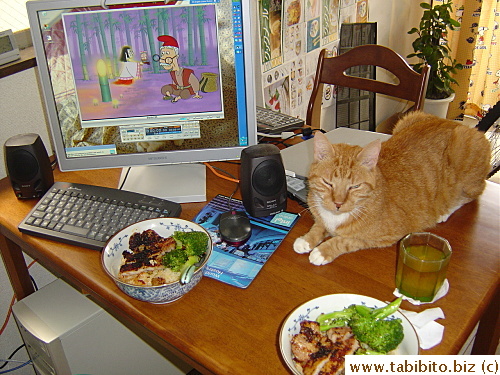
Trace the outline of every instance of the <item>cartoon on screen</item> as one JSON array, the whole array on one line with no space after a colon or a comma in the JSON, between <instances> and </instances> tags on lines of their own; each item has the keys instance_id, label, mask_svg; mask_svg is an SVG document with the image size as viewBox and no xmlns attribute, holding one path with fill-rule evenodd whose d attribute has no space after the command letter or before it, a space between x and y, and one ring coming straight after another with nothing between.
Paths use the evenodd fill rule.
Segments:
<instances>
[{"instance_id":1,"label":"cartoon on screen","mask_svg":"<svg viewBox=\"0 0 500 375\"><path fill-rule=\"evenodd\" d=\"M214 5L176 7L166 6L154 8L135 8L68 13L63 15L63 19L82 122L82 126L99 126L95 121L145 116L178 115L189 113L213 113L222 112L223 102L220 80L221 72L219 58L216 14Z\"/></svg>"}]
</instances>

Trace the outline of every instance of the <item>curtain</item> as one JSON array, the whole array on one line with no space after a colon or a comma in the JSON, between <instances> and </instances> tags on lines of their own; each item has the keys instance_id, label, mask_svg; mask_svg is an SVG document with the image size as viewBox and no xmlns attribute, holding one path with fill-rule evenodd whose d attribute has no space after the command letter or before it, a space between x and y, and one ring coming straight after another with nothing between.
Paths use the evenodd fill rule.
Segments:
<instances>
[{"instance_id":1,"label":"curtain","mask_svg":"<svg viewBox=\"0 0 500 375\"><path fill-rule=\"evenodd\" d=\"M448 118L460 118L464 115L473 116L479 118L500 99L500 50L497 38L499 32L500 12L500 0L455 0L453 4L456 18L461 24L461 28L450 33L450 45L456 59L465 67L454 76L459 84L454 86L456 96L448 111Z\"/></svg>"}]
</instances>

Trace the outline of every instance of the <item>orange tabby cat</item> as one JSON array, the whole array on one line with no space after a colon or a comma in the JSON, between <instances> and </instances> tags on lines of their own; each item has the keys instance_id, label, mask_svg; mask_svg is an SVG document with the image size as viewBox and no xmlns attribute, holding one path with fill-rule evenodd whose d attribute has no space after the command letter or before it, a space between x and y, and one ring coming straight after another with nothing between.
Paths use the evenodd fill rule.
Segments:
<instances>
[{"instance_id":1,"label":"orange tabby cat","mask_svg":"<svg viewBox=\"0 0 500 375\"><path fill-rule=\"evenodd\" d=\"M365 248L390 246L408 233L421 231L447 219L456 210L464 204L476 199L484 190L486 177L490 169L490 146L483 133L456 122L420 112L412 112L398 122L391 138L384 142L374 141L364 147L341 144L330 144L327 138L319 132L314 136L314 161L310 168L308 204L315 221L309 232L294 241L294 250L298 253L310 253L309 260L316 265L323 265L331 262L340 255Z\"/></svg>"}]
</instances>

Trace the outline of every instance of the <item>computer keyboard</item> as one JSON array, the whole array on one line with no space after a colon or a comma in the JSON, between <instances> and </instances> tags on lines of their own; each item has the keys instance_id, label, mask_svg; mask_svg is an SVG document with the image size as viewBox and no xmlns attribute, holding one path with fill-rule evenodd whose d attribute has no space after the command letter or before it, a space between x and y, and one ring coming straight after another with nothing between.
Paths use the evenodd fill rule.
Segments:
<instances>
[{"instance_id":1,"label":"computer keyboard","mask_svg":"<svg viewBox=\"0 0 500 375\"><path fill-rule=\"evenodd\" d=\"M181 212L181 207L178 203L142 194L117 189L81 184L62 182L55 182L21 223L18 228L21 232L62 242L97 250L101 250L109 237L122 228L129 225L149 218L164 217L178 217Z\"/></svg>"},{"instance_id":2,"label":"computer keyboard","mask_svg":"<svg viewBox=\"0 0 500 375\"><path fill-rule=\"evenodd\" d=\"M257 107L257 111L256 115L257 121L257 127L259 132L270 134L279 134L284 131L291 129L302 127L304 126L304 120L285 114L273 111L273 110L261 107Z\"/></svg>"}]
</instances>

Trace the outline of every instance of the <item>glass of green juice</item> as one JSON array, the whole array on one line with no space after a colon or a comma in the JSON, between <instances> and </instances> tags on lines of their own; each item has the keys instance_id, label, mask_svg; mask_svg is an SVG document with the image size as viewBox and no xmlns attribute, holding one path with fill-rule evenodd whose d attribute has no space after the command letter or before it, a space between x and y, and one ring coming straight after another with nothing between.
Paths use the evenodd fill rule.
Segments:
<instances>
[{"instance_id":1,"label":"glass of green juice","mask_svg":"<svg viewBox=\"0 0 500 375\"><path fill-rule=\"evenodd\" d=\"M431 302L443 284L446 274L452 251L450 244L446 239L429 232L422 232L420 233L411 233L407 235L400 241L399 246L396 276L396 287L400 293L413 299L423 302Z\"/></svg>"}]
</instances>

